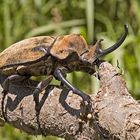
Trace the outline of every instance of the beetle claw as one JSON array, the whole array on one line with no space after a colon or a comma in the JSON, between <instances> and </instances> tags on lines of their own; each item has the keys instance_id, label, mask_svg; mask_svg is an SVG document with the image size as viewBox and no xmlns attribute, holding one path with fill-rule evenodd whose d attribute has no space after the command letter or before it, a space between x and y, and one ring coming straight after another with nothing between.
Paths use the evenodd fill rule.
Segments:
<instances>
[{"instance_id":1,"label":"beetle claw","mask_svg":"<svg viewBox=\"0 0 140 140\"><path fill-rule=\"evenodd\" d=\"M86 102L88 101L83 101L81 104L81 105L83 109L83 113L80 113L81 118L86 119L84 120L88 120L92 119L93 110L91 101Z\"/></svg>"}]
</instances>

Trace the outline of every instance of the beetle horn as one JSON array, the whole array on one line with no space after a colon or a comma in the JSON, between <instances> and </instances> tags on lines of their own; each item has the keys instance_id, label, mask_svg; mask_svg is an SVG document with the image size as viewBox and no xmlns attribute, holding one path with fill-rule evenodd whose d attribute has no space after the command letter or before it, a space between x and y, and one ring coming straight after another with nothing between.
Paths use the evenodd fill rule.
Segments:
<instances>
[{"instance_id":1,"label":"beetle horn","mask_svg":"<svg viewBox=\"0 0 140 140\"><path fill-rule=\"evenodd\" d=\"M110 53L119 47L124 41L128 33L128 25L124 25L124 28L125 32L124 33L116 43L112 46L104 50L99 49L97 52L97 54L96 58L99 58L109 53Z\"/></svg>"}]
</instances>

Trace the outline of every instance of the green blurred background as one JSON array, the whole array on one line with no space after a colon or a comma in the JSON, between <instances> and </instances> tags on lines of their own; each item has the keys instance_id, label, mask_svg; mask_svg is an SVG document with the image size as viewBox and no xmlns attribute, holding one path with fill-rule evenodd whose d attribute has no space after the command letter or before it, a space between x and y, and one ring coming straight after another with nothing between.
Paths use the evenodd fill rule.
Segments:
<instances>
[{"instance_id":1,"label":"green blurred background","mask_svg":"<svg viewBox=\"0 0 140 140\"><path fill-rule=\"evenodd\" d=\"M112 53L104 57L104 59L112 63L119 71L124 74L125 81L129 90L135 98L140 99L140 58L139 60L140 52L140 0L74 0L0 0L0 51L4 50L5 48L18 41L32 36L47 35L57 35L75 33L79 33L83 35L89 44L94 44L98 39L103 38L104 40L102 44L102 48L108 47L115 43L118 38L124 31L123 25L128 22L129 28L129 34L127 38L121 47ZM76 86L87 93L93 93L97 92L99 83L97 79L90 75L79 72L75 72L68 75L69 80ZM30 136L25 133L6 125L4 128L0 128L0 140L55 140L58 138L52 137L43 138L42 136ZM120 68L118 69L118 63Z\"/></svg>"}]
</instances>

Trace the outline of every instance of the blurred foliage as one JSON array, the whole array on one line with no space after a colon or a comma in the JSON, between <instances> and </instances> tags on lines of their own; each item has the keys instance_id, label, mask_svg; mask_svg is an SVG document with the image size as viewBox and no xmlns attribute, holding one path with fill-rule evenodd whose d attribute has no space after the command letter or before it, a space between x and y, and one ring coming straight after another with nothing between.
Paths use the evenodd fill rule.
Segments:
<instances>
[{"instance_id":1,"label":"blurred foliage","mask_svg":"<svg viewBox=\"0 0 140 140\"><path fill-rule=\"evenodd\" d=\"M129 34L126 40L120 48L112 53L106 56L104 59L112 63L116 68L119 64L120 70L124 75L125 80L129 90L136 99L140 98L140 64L139 60L140 50L140 0L107 0L109 1L101 0L13 0L1 0L0 7L0 45L1 43L0 50L1 51L13 43L18 41L32 36L47 35L57 35L75 33L79 33L83 35L86 39L89 44L94 44L98 39L103 38L104 40L102 44L103 48L108 47L115 43L118 38L124 31L123 25L128 22L129 28ZM88 75L81 72L75 72L67 76L75 86L76 86L88 93L93 93L97 91L98 87L98 80ZM47 140L56 139L53 137L46 138L31 136L20 132L19 130L11 128L10 126L6 125L5 128L0 128L0 139L7 140L24 140L22 139L31 140L42 140L49 139Z\"/></svg>"}]
</instances>

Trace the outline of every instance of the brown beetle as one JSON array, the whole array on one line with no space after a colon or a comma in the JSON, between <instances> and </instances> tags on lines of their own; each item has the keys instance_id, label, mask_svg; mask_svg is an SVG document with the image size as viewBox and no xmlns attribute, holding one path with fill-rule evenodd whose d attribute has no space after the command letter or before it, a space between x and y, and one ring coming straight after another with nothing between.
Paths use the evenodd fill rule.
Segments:
<instances>
[{"instance_id":1,"label":"brown beetle","mask_svg":"<svg viewBox=\"0 0 140 140\"><path fill-rule=\"evenodd\" d=\"M0 53L0 75L5 75L9 77L4 81L3 85L4 91L8 91L9 86L9 82L20 81L30 77L31 76L36 76L45 75L50 77L48 79L40 82L34 92L35 93L40 93L49 83L52 79L52 75L59 80L69 89L83 98L84 101L90 102L90 97L78 89L73 86L67 81L65 77L66 73L74 71L83 71L92 74L95 72L95 67L97 60L101 57L115 50L122 44L126 37L128 33L128 28L125 24L125 32L116 43L112 46L105 50L100 50L100 44L101 40L96 43L94 47L90 47L86 42L84 38L80 35L74 34L67 35L55 37L47 36L33 37L19 42L14 44L6 49Z\"/></svg>"}]
</instances>

